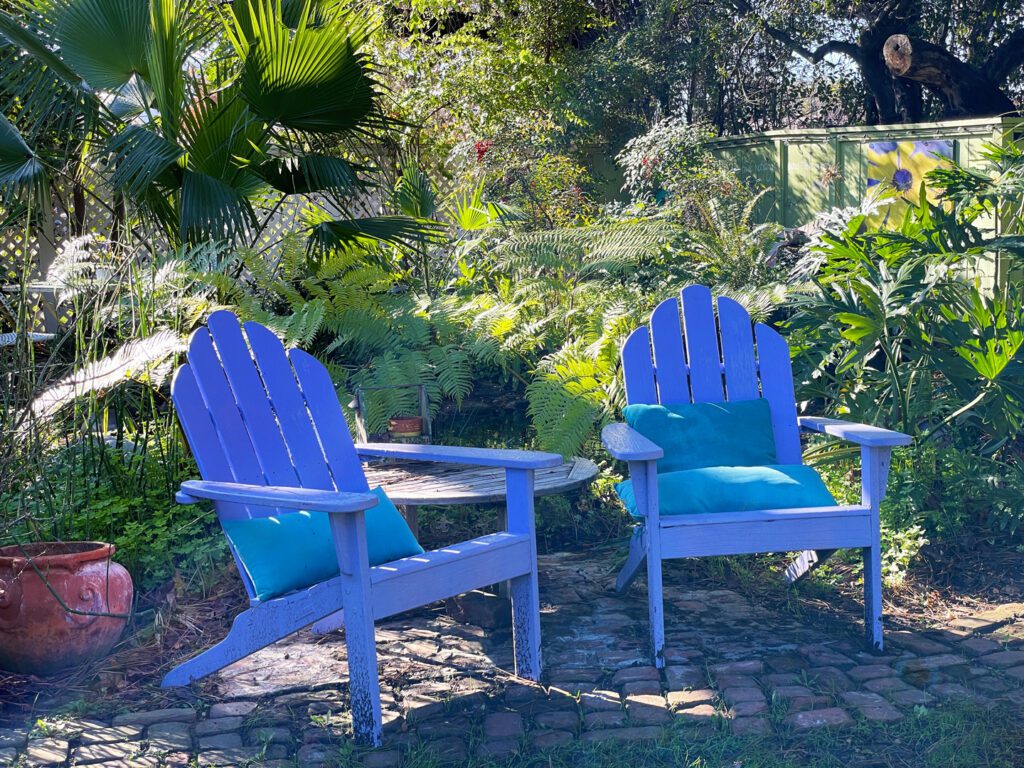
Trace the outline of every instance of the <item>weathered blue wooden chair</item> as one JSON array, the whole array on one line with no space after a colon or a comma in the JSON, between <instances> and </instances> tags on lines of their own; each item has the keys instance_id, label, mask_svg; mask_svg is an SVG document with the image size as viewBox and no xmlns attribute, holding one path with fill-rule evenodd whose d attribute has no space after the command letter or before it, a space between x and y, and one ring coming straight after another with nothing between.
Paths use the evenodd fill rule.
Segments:
<instances>
[{"instance_id":1,"label":"weathered blue wooden chair","mask_svg":"<svg viewBox=\"0 0 1024 768\"><path fill-rule=\"evenodd\" d=\"M489 584L511 581L515 673L536 681L541 671L539 610L534 531L533 470L560 465L560 456L535 452L422 445L380 444L354 445L330 376L315 358L299 350L286 351L276 336L261 325L246 322L244 331L233 314L221 310L192 336L186 364L177 371L172 387L172 399L204 480L184 482L177 498L181 504L212 499L251 599L250 607L235 618L227 638L167 674L163 686L186 685L320 620L344 627L348 656L353 723L357 740L379 745L382 725L373 621ZM508 530L425 553L399 517L398 528L376 513L391 502L368 487L360 460L371 457L392 457L506 468ZM404 545L413 555L370 566L370 550ZM299 584L281 586L281 573L298 568ZM314 552L321 555L326 540L328 561L316 568ZM378 539L366 538L370 522Z\"/></svg>"},{"instance_id":2,"label":"weathered blue wooden chair","mask_svg":"<svg viewBox=\"0 0 1024 768\"><path fill-rule=\"evenodd\" d=\"M678 413L698 424L730 423L737 410L764 410L771 466L710 466L708 455L716 451L714 429L692 433L689 444L677 444L668 451L627 424L610 424L603 430L603 443L612 456L628 463L630 479L619 491L637 519L626 564L618 575L617 588L625 591L646 560L651 640L656 666L664 666L664 624L662 586L663 559L786 551L803 552L786 572L792 581L837 548L861 548L864 562L866 635L871 647L882 650L882 622L879 505L884 495L892 446L908 445L910 437L893 431L826 418L797 417L789 350L784 338L765 324L754 325L741 304L723 297L717 300L717 325L709 289L695 284L682 290L682 306L674 297L663 302L653 311L649 326L636 329L626 340L621 353L627 401L637 418L660 418L662 427ZM831 435L861 445L862 503L837 507L813 470L802 465L799 429ZM747 453L758 440L754 430L742 430L731 438ZM687 451L695 456L696 471L664 471L671 461L685 460ZM762 506L752 500L759 493L773 502ZM749 504L745 507L730 499L734 492ZM663 405L667 408L633 408L637 404ZM814 507L802 502L809 498L818 500Z\"/></svg>"}]
</instances>

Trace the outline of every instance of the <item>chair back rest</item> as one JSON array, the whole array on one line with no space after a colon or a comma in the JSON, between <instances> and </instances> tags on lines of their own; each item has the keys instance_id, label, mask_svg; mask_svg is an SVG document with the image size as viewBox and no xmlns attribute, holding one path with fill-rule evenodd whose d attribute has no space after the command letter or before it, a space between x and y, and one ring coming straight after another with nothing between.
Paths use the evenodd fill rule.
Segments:
<instances>
[{"instance_id":1,"label":"chair back rest","mask_svg":"<svg viewBox=\"0 0 1024 768\"><path fill-rule=\"evenodd\" d=\"M179 420L204 480L356 492L368 491L368 485L332 381L325 367L312 356L296 348L287 352L275 334L260 324L248 322L242 327L232 312L217 311L192 335L187 353L188 362L177 370L172 385L172 396ZM245 505L217 504L220 519L248 518L253 515Z\"/></svg>"},{"instance_id":2,"label":"chair back rest","mask_svg":"<svg viewBox=\"0 0 1024 768\"><path fill-rule=\"evenodd\" d=\"M739 303L724 297L717 299L717 323L709 288L693 284L682 290L681 299L671 298L662 302L652 313L649 326L637 328L626 340L621 353L628 404L672 404L765 398L770 404L778 463L783 464L802 464L791 364L788 345L780 334L765 324L752 325L749 315Z\"/></svg>"}]
</instances>

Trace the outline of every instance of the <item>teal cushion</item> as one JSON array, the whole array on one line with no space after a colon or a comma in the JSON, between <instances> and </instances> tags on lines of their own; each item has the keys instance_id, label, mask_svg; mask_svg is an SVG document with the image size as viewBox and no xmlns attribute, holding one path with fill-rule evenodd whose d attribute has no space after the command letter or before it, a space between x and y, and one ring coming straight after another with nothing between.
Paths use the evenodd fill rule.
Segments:
<instances>
[{"instance_id":1,"label":"teal cushion","mask_svg":"<svg viewBox=\"0 0 1024 768\"><path fill-rule=\"evenodd\" d=\"M730 466L709 467L658 474L659 513L664 516L692 514L834 506L836 502L814 469L800 465L773 465L752 467ZM637 511L631 479L617 485L616 490L631 515L639 519L644 515Z\"/></svg>"},{"instance_id":2,"label":"teal cushion","mask_svg":"<svg viewBox=\"0 0 1024 768\"><path fill-rule=\"evenodd\" d=\"M630 426L662 448L665 456L657 462L658 473L687 470L705 467L772 465L776 463L776 451L769 404L765 399L742 401L669 405L628 405L623 410L623 416Z\"/></svg>"},{"instance_id":3,"label":"teal cushion","mask_svg":"<svg viewBox=\"0 0 1024 768\"><path fill-rule=\"evenodd\" d=\"M223 526L254 586L256 595L261 600L265 600L299 589L309 587L338 575L339 571L328 513L303 511L262 518L224 521ZM404 519L381 488L370 491L380 499L379 503L365 511L367 545L370 566L424 553Z\"/></svg>"}]
</instances>

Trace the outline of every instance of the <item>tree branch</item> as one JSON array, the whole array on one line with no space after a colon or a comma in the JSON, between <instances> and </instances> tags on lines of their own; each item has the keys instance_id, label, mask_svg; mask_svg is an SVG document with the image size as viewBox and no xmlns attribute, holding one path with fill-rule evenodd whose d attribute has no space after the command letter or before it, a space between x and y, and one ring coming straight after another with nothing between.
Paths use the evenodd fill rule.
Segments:
<instances>
[{"instance_id":1,"label":"tree branch","mask_svg":"<svg viewBox=\"0 0 1024 768\"><path fill-rule=\"evenodd\" d=\"M798 41L787 31L770 25L761 17L757 13L748 0L732 0L733 7L742 15L754 18L762 29L768 36L787 47L794 53L813 64L817 64L827 55L831 53L840 53L848 56L859 63L861 58L856 43L834 40L826 43L813 50L813 51Z\"/></svg>"},{"instance_id":2,"label":"tree branch","mask_svg":"<svg viewBox=\"0 0 1024 768\"><path fill-rule=\"evenodd\" d=\"M892 75L920 83L934 92L944 101L947 113L954 116L989 116L1015 112L1015 106L993 81L943 48L923 40L911 39L907 35L897 34L889 37L884 44L883 53L886 66Z\"/></svg>"},{"instance_id":3,"label":"tree branch","mask_svg":"<svg viewBox=\"0 0 1024 768\"><path fill-rule=\"evenodd\" d=\"M1024 64L1024 26L1017 29L1006 38L990 55L982 67L982 71L987 78L1000 85L1004 83L1008 76Z\"/></svg>"}]
</instances>

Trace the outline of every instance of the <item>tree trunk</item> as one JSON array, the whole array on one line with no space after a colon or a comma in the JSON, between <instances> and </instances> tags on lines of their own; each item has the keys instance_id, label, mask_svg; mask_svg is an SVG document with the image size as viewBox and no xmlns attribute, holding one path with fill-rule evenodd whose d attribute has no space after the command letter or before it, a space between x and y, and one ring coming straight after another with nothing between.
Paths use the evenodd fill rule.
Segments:
<instances>
[{"instance_id":1,"label":"tree trunk","mask_svg":"<svg viewBox=\"0 0 1024 768\"><path fill-rule=\"evenodd\" d=\"M971 66L963 62L943 48L921 40L914 40L903 34L895 34L887 39L883 50L886 67L895 76L917 82L936 93L945 105L947 116L970 117L990 116L1016 112L1014 104L996 85Z\"/></svg>"}]
</instances>

